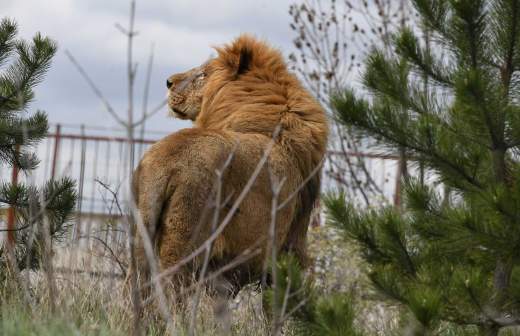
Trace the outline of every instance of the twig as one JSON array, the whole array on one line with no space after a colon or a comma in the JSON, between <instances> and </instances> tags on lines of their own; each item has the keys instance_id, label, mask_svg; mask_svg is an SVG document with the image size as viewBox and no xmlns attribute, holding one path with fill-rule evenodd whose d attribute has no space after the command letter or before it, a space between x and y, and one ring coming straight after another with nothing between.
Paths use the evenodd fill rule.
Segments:
<instances>
[{"instance_id":1,"label":"twig","mask_svg":"<svg viewBox=\"0 0 520 336\"><path fill-rule=\"evenodd\" d=\"M110 246L104 241L98 237L90 235L87 235L78 237L80 239L84 238L85 239L93 239L97 241L103 245L105 249L107 249L112 256L113 259L115 260L119 267L123 275L125 276L127 275L126 268L121 261L117 256Z\"/></svg>"},{"instance_id":2,"label":"twig","mask_svg":"<svg viewBox=\"0 0 520 336\"><path fill-rule=\"evenodd\" d=\"M284 320L285 312L287 308L288 302L290 298L291 282L291 278L289 275L288 280L288 281L284 294L284 296L280 313L280 320L277 321L278 323L277 329L282 327Z\"/></svg>"},{"instance_id":3,"label":"twig","mask_svg":"<svg viewBox=\"0 0 520 336\"><path fill-rule=\"evenodd\" d=\"M147 114L148 108L148 103L150 84L153 65L154 55L154 44L152 43L146 71L145 84L143 93L142 110L142 114L141 119L146 120L145 118ZM140 138L142 139L144 138L145 126L145 122L141 123ZM140 144L139 153L139 157L142 154L143 144ZM134 128L138 126L134 124Z\"/></svg>"},{"instance_id":4,"label":"twig","mask_svg":"<svg viewBox=\"0 0 520 336\"><path fill-rule=\"evenodd\" d=\"M264 268L264 274L263 285L266 286L268 253L269 251L271 255L271 274L273 293L273 300L274 304L272 306L273 319L272 328L272 335L276 336L279 332L278 319L276 312L277 292L277 269L276 271L277 263L276 264L277 257L276 234L276 222L278 211L278 200L283 186L285 182L285 178L279 181L277 180L276 176L271 174L271 184L273 195L271 205L271 221L269 229L269 236Z\"/></svg>"},{"instance_id":5,"label":"twig","mask_svg":"<svg viewBox=\"0 0 520 336\"><path fill-rule=\"evenodd\" d=\"M132 36L133 37L138 35L138 33L139 32L130 30L131 31L126 30L121 24L117 23L116 22L114 26L123 34L128 36Z\"/></svg>"},{"instance_id":6,"label":"twig","mask_svg":"<svg viewBox=\"0 0 520 336\"><path fill-rule=\"evenodd\" d=\"M56 298L57 290L53 272L52 257L52 249L49 223L48 219L44 217L43 219L44 229L43 235L44 239L44 245L43 262L45 274L47 279L48 291L48 296L51 313L56 313Z\"/></svg>"},{"instance_id":7,"label":"twig","mask_svg":"<svg viewBox=\"0 0 520 336\"><path fill-rule=\"evenodd\" d=\"M24 230L32 226L32 224L27 224L25 225L17 228L9 229L0 229L0 232L14 232Z\"/></svg>"},{"instance_id":8,"label":"twig","mask_svg":"<svg viewBox=\"0 0 520 336\"><path fill-rule=\"evenodd\" d=\"M309 299L307 298L303 298L299 303L294 306L294 308L289 311L284 317L281 322L283 323L285 321L297 311L303 306L306 304Z\"/></svg>"},{"instance_id":9,"label":"twig","mask_svg":"<svg viewBox=\"0 0 520 336\"><path fill-rule=\"evenodd\" d=\"M126 127L129 142L128 163L128 193L129 197L127 223L130 230L135 226L135 218L132 212L132 205L131 178L134 162L133 123L133 93L135 73L132 58L133 39L134 35L135 5L135 0L132 0L130 4L129 26L128 30L122 29L123 34L127 35L127 65L128 87L128 114L127 121L122 124ZM138 286L137 273L134 271L130 273L130 281L132 302L133 314L133 326L132 331L133 335L138 336L142 334L141 322L142 304ZM137 262L135 252L135 242L134 235L131 233L127 235L131 269L137 270Z\"/></svg>"},{"instance_id":10,"label":"twig","mask_svg":"<svg viewBox=\"0 0 520 336\"><path fill-rule=\"evenodd\" d=\"M111 190L110 186L108 186L108 185L97 178L93 180L98 183L109 192L112 194L114 201L121 215L123 214L123 212L120 204L118 198L117 191L115 191Z\"/></svg>"},{"instance_id":11,"label":"twig","mask_svg":"<svg viewBox=\"0 0 520 336\"><path fill-rule=\"evenodd\" d=\"M76 68L81 75L88 84L95 94L103 103L107 111L118 123L124 127L127 127L127 123L119 117L111 105L105 97L101 91L79 63L69 51L65 49L65 54Z\"/></svg>"},{"instance_id":12,"label":"twig","mask_svg":"<svg viewBox=\"0 0 520 336\"><path fill-rule=\"evenodd\" d=\"M203 264L200 273L196 293L194 298L191 319L188 334L191 336L195 335L195 327L198 308L200 301L202 279L204 279L211 256L212 245L212 241L207 241ZM216 195L214 205L215 207L211 229L211 233L213 233L217 226L220 215L220 211L222 207L221 201L222 195L222 184L223 174L231 162L234 156L234 150L228 156L222 168L215 171L216 175Z\"/></svg>"},{"instance_id":13,"label":"twig","mask_svg":"<svg viewBox=\"0 0 520 336\"><path fill-rule=\"evenodd\" d=\"M166 99L164 100L154 108L141 117L141 118L132 124L135 128L136 127L142 124L148 119L152 117L154 115L161 111L162 108L167 105L167 101Z\"/></svg>"},{"instance_id":14,"label":"twig","mask_svg":"<svg viewBox=\"0 0 520 336\"><path fill-rule=\"evenodd\" d=\"M142 221L142 218L137 213L137 208L132 197L131 199L132 207L135 211L131 217L137 218L135 225L143 243L146 257L148 261L153 282L152 283L155 292L155 296L159 298L159 307L162 315L168 325L172 325L173 323L170 310L168 308L166 296L163 287L159 278L158 264L154 252L151 239ZM133 275L136 276L137 272L137 264L132 265Z\"/></svg>"},{"instance_id":15,"label":"twig","mask_svg":"<svg viewBox=\"0 0 520 336\"><path fill-rule=\"evenodd\" d=\"M85 274L89 276L103 278L111 278L124 280L125 278L124 274L119 274L111 272L95 271L91 271L83 269L74 269L62 267L57 267L55 270L56 273L65 274L77 274L75 275Z\"/></svg>"}]
</instances>

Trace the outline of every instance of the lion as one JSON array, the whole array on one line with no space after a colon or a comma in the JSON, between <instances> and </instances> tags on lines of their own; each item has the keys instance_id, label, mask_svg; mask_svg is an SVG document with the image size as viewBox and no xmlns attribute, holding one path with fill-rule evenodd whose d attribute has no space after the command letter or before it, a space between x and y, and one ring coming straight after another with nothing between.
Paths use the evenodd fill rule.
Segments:
<instances>
[{"instance_id":1,"label":"lion","mask_svg":"<svg viewBox=\"0 0 520 336\"><path fill-rule=\"evenodd\" d=\"M167 79L169 111L175 117L193 121L194 126L169 135L151 146L144 155L133 175L133 192L137 208L162 270L170 269L203 244L213 233L210 266L216 269L244 255L245 260L223 274L236 294L244 285L259 280L265 270L266 255L274 248L277 253L292 253L303 266L307 265L306 239L311 211L320 191L320 169L327 145L328 125L326 114L321 106L288 68L280 52L263 41L249 35L241 35L228 45L216 48L217 56L200 66L183 73L173 75ZM150 276L142 235L137 235L138 274ZM199 253L184 271L198 271L203 263L203 253ZM256 168L258 175L251 180Z\"/></svg>"}]
</instances>

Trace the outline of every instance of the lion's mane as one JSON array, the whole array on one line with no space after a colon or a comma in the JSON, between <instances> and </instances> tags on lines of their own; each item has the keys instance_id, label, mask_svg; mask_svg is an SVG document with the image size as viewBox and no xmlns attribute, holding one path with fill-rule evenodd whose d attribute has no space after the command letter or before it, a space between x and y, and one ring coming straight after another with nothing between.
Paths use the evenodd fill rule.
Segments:
<instances>
[{"instance_id":1,"label":"lion's mane","mask_svg":"<svg viewBox=\"0 0 520 336\"><path fill-rule=\"evenodd\" d=\"M242 133L257 133L272 137L272 132L278 126L282 128L279 144L298 164L301 176L308 177L323 158L326 148L328 132L327 120L322 108L293 74L289 72L283 57L279 51L249 35L242 35L229 45L217 49L218 55L211 63L211 76L205 90L202 108L196 122L197 127L206 128L231 130ZM299 216L308 216L318 195L320 183L320 174L316 174L303 189L300 197Z\"/></svg>"}]
</instances>

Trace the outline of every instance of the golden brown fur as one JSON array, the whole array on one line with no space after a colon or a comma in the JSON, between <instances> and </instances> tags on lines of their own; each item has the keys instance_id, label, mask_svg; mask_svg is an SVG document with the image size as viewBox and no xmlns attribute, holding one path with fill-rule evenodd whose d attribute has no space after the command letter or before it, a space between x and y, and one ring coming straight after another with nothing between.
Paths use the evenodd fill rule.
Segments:
<instances>
[{"instance_id":1,"label":"golden brown fur","mask_svg":"<svg viewBox=\"0 0 520 336\"><path fill-rule=\"evenodd\" d=\"M214 207L210 206L215 194L216 173L231 155L231 160L222 177L222 198L230 200L220 211L222 219L240 194L271 140L277 126L281 129L266 164L229 224L215 242L212 252L212 265L217 266L230 261L252 246L260 247L263 252L225 275L239 288L247 282L257 279L261 273L266 250L266 238L271 218L272 176L285 180L279 196L280 203L300 186L308 175L320 164L325 152L328 130L326 117L321 107L288 69L280 53L266 44L248 35L242 35L229 45L217 49L218 56L200 67L169 77L170 96L169 105L174 114L182 118L193 119L196 127L179 131L155 143L144 156L134 175L134 194L144 224L153 242L163 269L173 266L210 236ZM312 205L318 196L320 183L319 173L312 177L295 197L276 216L276 246L279 250L292 251L305 263L306 235ZM146 273L146 263L142 249L142 244L138 244L139 268ZM187 89L192 80L198 80L201 93L195 94ZM195 98L188 104L182 96L188 94ZM200 263L196 261L192 266L197 268Z\"/></svg>"}]
</instances>

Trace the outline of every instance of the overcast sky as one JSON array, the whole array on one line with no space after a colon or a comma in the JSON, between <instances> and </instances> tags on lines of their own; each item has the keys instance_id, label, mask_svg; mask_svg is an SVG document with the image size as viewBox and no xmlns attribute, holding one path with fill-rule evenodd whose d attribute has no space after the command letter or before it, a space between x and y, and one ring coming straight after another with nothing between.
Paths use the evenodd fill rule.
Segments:
<instances>
[{"instance_id":1,"label":"overcast sky","mask_svg":"<svg viewBox=\"0 0 520 336\"><path fill-rule=\"evenodd\" d=\"M2 15L17 20L22 38L29 38L39 31L57 41L60 47L45 81L36 89L36 99L30 110L42 109L47 112L52 123L108 127L117 127L116 123L104 110L102 105L65 55L64 50L69 50L88 72L122 117L126 114L127 91L126 70L126 39L115 27L115 22L127 27L130 0L0 0ZM137 113L140 113L146 65L152 42L155 46L155 57L151 83L150 106L156 105L166 96L165 81L170 74L186 70L203 62L215 53L210 47L228 42L241 33L248 32L268 40L287 55L292 51L293 34L289 28L290 17L288 11L291 0L137 0L136 19L136 29L139 33L135 40L134 59L139 63L137 76L136 99ZM165 108L148 122L147 128L167 132L190 126L190 123L169 119Z\"/></svg>"}]
</instances>

